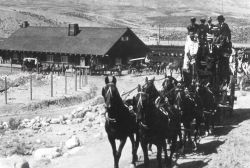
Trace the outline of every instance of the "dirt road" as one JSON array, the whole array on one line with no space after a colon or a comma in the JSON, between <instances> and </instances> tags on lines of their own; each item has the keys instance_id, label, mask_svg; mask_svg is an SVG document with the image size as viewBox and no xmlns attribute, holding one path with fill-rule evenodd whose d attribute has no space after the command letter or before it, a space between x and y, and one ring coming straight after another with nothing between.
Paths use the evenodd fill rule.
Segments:
<instances>
[{"instance_id":1,"label":"dirt road","mask_svg":"<svg viewBox=\"0 0 250 168\"><path fill-rule=\"evenodd\" d=\"M197 151L193 152L192 153L189 147L185 156L178 157L174 157L173 167L178 168L195 168L206 167L210 168L219 167L227 168L233 167L242 168L249 167L250 149L249 145L250 141L250 109L249 101L250 97L250 93L246 92L241 93L237 92L238 99L235 105L235 111L232 118L225 119L222 126L217 126L213 135L202 138ZM70 136L75 135L79 137L84 142L82 146L69 154L51 160L51 163L46 164L41 164L33 163L32 157L28 157L32 168L66 168L70 167L79 168L108 168L113 167L113 158L110 145L107 140L106 134L102 125L97 126L93 125L91 129L85 129L86 125L84 122L80 124L66 125L52 125L40 133L31 131L28 134L21 131L17 133L13 132L6 132L1 138L2 143L9 142L9 139L16 138L17 140L20 134L29 135L21 139L25 142L29 141L33 143L39 139L47 145L58 146L61 141L67 140ZM68 113L77 108L82 106L86 106L90 103L87 102L67 107L51 107L37 111L29 111L22 114L25 117L30 115L37 116L35 115L56 116ZM135 76L125 76L118 79L117 85L120 92L129 90L135 87L138 83L143 84L145 76L133 77ZM120 168L126 168L130 166L131 154L131 145L129 139L128 139L123 151L120 163ZM102 86L104 85L104 79L99 77L90 77L90 84L96 85L98 82L98 86L96 89L97 95L100 95ZM139 161L137 164L137 168L143 168L143 156L140 148L138 149ZM156 167L155 154L156 149L153 149L154 153L150 155L151 163L151 168ZM162 81L157 81L155 86L159 89L161 86ZM162 76L156 76L156 80L162 78ZM15 104L11 105L14 109Z\"/></svg>"},{"instance_id":2,"label":"dirt road","mask_svg":"<svg viewBox=\"0 0 250 168\"><path fill-rule=\"evenodd\" d=\"M226 118L224 121L222 126L217 126L213 135L202 138L197 151L193 152L189 150L185 156L176 158L173 165L174 168L195 168L206 167L208 168L221 167L225 168L232 167L242 168L249 167L250 163L250 149L249 145L250 139L250 132L249 134L250 126L250 105L246 103L250 98L250 94L246 94L246 96L241 96L241 93L237 92L238 98L235 111L232 118ZM48 168L66 168L70 167L79 168L100 168L98 167L109 168L113 166L113 159L110 145L107 140L107 137L103 137L103 139L91 144L85 144L81 150L70 156L56 159ZM123 151L120 163L120 168L127 168L130 166L131 156L131 145L129 139L128 139ZM153 149L154 153L150 157L151 168L153 168L157 166L155 153L156 149ZM138 168L143 168L143 156L140 148L139 150L139 161L137 164ZM243 109L239 108L240 105Z\"/></svg>"}]
</instances>

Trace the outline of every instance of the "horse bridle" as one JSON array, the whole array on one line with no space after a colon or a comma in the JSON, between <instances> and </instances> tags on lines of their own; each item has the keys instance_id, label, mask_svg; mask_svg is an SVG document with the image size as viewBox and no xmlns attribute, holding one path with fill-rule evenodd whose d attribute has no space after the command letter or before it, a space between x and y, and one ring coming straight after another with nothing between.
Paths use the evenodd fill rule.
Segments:
<instances>
[{"instance_id":1,"label":"horse bridle","mask_svg":"<svg viewBox=\"0 0 250 168\"><path fill-rule=\"evenodd\" d=\"M105 118L108 122L115 123L117 122L115 118L112 118L107 115L109 109L110 108L106 107ZM107 97L109 93L111 97L113 97L112 88L111 90L111 85L115 85L112 83L108 83L108 85L107 83L108 89L105 94Z\"/></svg>"}]
</instances>

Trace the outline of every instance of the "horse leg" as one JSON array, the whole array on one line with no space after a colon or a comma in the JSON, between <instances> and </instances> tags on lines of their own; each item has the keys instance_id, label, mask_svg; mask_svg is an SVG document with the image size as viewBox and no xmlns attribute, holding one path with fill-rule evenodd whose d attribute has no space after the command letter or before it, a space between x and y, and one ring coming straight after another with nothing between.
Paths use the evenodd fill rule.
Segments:
<instances>
[{"instance_id":1,"label":"horse leg","mask_svg":"<svg viewBox=\"0 0 250 168\"><path fill-rule=\"evenodd\" d=\"M162 159L161 155L162 151L162 146L163 142L162 142L158 144L157 145L157 156L158 168L162 168L162 162L161 164ZM164 139L164 141L165 141L165 140ZM161 143L162 143L162 144L161 145Z\"/></svg>"},{"instance_id":2,"label":"horse leg","mask_svg":"<svg viewBox=\"0 0 250 168\"><path fill-rule=\"evenodd\" d=\"M137 151L135 139L134 140L134 136L132 133L129 137L131 141L132 151L132 162L130 163L134 166L133 167L137 166L135 165L136 163L134 162L136 162L138 157L137 156Z\"/></svg>"},{"instance_id":3,"label":"horse leg","mask_svg":"<svg viewBox=\"0 0 250 168\"><path fill-rule=\"evenodd\" d=\"M165 159L165 164L168 165L168 161L169 157L168 159L167 149L167 145L165 140L164 139L163 146L162 145L164 153Z\"/></svg>"},{"instance_id":4,"label":"horse leg","mask_svg":"<svg viewBox=\"0 0 250 168\"><path fill-rule=\"evenodd\" d=\"M145 140L142 140L141 142L141 146L143 151L144 157L144 164L145 168L149 168L149 160L148 155L147 144Z\"/></svg>"},{"instance_id":5,"label":"horse leg","mask_svg":"<svg viewBox=\"0 0 250 168\"><path fill-rule=\"evenodd\" d=\"M148 145L148 151L152 154L153 153L152 148L152 144L150 142Z\"/></svg>"},{"instance_id":6,"label":"horse leg","mask_svg":"<svg viewBox=\"0 0 250 168\"><path fill-rule=\"evenodd\" d=\"M121 156L122 150L126 142L127 138L128 137L124 138L120 140L120 144L117 152L117 165L119 162L119 160Z\"/></svg>"},{"instance_id":7,"label":"horse leg","mask_svg":"<svg viewBox=\"0 0 250 168\"><path fill-rule=\"evenodd\" d=\"M115 139L113 137L109 136L108 135L108 139L111 145L113 153L114 161L114 168L118 168L119 167L118 162L117 152L116 147Z\"/></svg>"},{"instance_id":8,"label":"horse leg","mask_svg":"<svg viewBox=\"0 0 250 168\"><path fill-rule=\"evenodd\" d=\"M176 135L172 138L172 142L170 148L170 156L168 164L168 166L171 166L172 165L172 161L173 155L176 149L177 143L177 135Z\"/></svg>"},{"instance_id":9,"label":"horse leg","mask_svg":"<svg viewBox=\"0 0 250 168\"><path fill-rule=\"evenodd\" d=\"M179 129L177 134L179 138L180 146L180 153L183 154L184 152L184 143L182 137L182 133L181 128L180 126L180 131Z\"/></svg>"}]
</instances>

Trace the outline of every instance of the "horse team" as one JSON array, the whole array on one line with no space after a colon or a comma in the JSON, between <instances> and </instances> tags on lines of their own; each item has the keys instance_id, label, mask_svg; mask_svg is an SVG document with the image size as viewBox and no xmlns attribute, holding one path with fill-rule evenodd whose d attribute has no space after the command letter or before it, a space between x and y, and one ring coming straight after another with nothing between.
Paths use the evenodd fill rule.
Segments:
<instances>
[{"instance_id":1,"label":"horse team","mask_svg":"<svg viewBox=\"0 0 250 168\"><path fill-rule=\"evenodd\" d=\"M138 159L137 154L137 150L140 143L144 156L144 164L145 168L149 167L148 147L150 147L153 143L157 148L157 159L158 167L162 168L162 151L164 151L166 166L171 166L174 154L177 150L177 146L182 155L187 145L186 141L191 142L193 150L197 149L199 136L201 136L202 129L202 125L205 125L205 129L207 133L211 133L214 127L215 117L218 109L217 108L214 95L209 86L195 81L194 80L188 89L183 83L178 81L171 76L166 76L162 84L162 90L158 91L154 84L154 78L146 78L144 86L138 85L137 92L131 99L123 100L122 99L116 86L117 81L114 76L110 82L108 77L105 78L105 85L102 90L102 96L104 97L106 110L105 116L106 120L105 127L108 137L110 143L112 148L114 160L114 167L118 168L122 150L126 142L127 137L129 137L132 144L132 160L131 164L134 168ZM115 140L121 141L117 150ZM167 145L170 144L170 154L168 157Z\"/></svg>"}]
</instances>

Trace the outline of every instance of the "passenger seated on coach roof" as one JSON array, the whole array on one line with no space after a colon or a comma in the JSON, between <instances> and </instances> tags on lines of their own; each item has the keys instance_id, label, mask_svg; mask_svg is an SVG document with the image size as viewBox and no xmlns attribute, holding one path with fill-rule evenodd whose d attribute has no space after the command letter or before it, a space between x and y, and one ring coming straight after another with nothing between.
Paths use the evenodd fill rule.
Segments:
<instances>
[{"instance_id":1,"label":"passenger seated on coach roof","mask_svg":"<svg viewBox=\"0 0 250 168\"><path fill-rule=\"evenodd\" d=\"M191 17L190 22L191 22L189 26L188 24L187 31L188 29L188 34L190 34L190 32L194 32L192 33L197 34L199 27L198 23L197 25L196 22L196 18L195 17Z\"/></svg>"},{"instance_id":2,"label":"passenger seated on coach roof","mask_svg":"<svg viewBox=\"0 0 250 168\"><path fill-rule=\"evenodd\" d=\"M216 26L212 23L212 19L213 18L209 17L208 18L206 26L208 31L208 34L213 34L213 30L212 32L213 27L214 27Z\"/></svg>"},{"instance_id":3,"label":"passenger seated on coach roof","mask_svg":"<svg viewBox=\"0 0 250 168\"><path fill-rule=\"evenodd\" d=\"M198 33L198 38L200 42L204 42L206 40L207 32L208 34L208 29L206 25L205 26L206 19L205 18L201 18L200 21L201 22L199 26Z\"/></svg>"}]
</instances>

